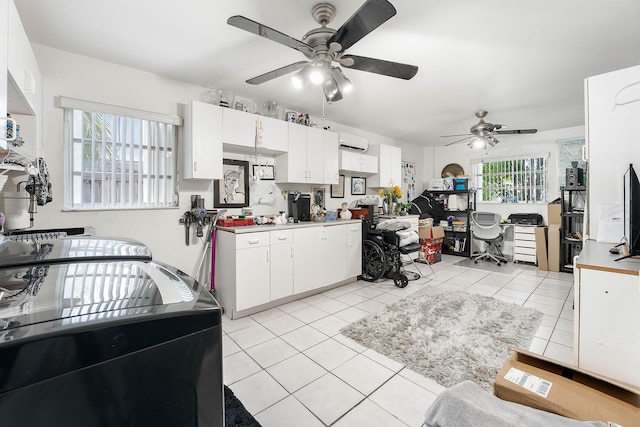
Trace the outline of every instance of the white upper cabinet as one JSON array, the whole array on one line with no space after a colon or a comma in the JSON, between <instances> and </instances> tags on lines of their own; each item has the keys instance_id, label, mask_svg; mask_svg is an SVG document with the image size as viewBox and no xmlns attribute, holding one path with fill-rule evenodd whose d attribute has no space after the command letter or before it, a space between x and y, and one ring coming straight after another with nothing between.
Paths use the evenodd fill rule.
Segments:
<instances>
[{"instance_id":1,"label":"white upper cabinet","mask_svg":"<svg viewBox=\"0 0 640 427\"><path fill-rule=\"evenodd\" d=\"M288 124L283 120L278 120L273 118L262 116L228 108L223 108L222 139L226 150L247 152L257 148L260 152L267 153L281 153L287 151Z\"/></svg>"},{"instance_id":2,"label":"white upper cabinet","mask_svg":"<svg viewBox=\"0 0 640 427\"><path fill-rule=\"evenodd\" d=\"M338 182L336 153L337 145L337 137L335 133L316 128L290 123L288 137L288 152L275 157L276 177L276 182L319 184L334 184Z\"/></svg>"},{"instance_id":3,"label":"white upper cabinet","mask_svg":"<svg viewBox=\"0 0 640 427\"><path fill-rule=\"evenodd\" d=\"M222 144L222 112L223 108L210 104L197 101L193 101L183 108L182 149L183 162L182 175L183 179L222 179L222 161L223 157Z\"/></svg>"},{"instance_id":4,"label":"white upper cabinet","mask_svg":"<svg viewBox=\"0 0 640 427\"><path fill-rule=\"evenodd\" d=\"M11 112L16 114L33 115L39 115L42 108L42 79L35 56L13 1L9 1L8 7L7 40L7 65L9 84L15 89L15 93L11 93L13 99L9 100L12 105Z\"/></svg>"},{"instance_id":5,"label":"white upper cabinet","mask_svg":"<svg viewBox=\"0 0 640 427\"><path fill-rule=\"evenodd\" d=\"M7 103L7 55L1 53L6 51L8 31L8 0L0 0L0 148L6 148L6 125Z\"/></svg>"},{"instance_id":6,"label":"white upper cabinet","mask_svg":"<svg viewBox=\"0 0 640 427\"><path fill-rule=\"evenodd\" d=\"M368 154L369 153L378 157L378 173L367 180L367 187L378 187L401 186L402 180L402 173L401 168L402 162L401 157L402 153L400 147L385 145L381 144L379 145L373 145L369 146Z\"/></svg>"},{"instance_id":7,"label":"white upper cabinet","mask_svg":"<svg viewBox=\"0 0 640 427\"><path fill-rule=\"evenodd\" d=\"M354 172L369 175L374 174L378 172L378 159L376 156L356 151L341 149L339 152L339 168L341 171Z\"/></svg>"}]
</instances>

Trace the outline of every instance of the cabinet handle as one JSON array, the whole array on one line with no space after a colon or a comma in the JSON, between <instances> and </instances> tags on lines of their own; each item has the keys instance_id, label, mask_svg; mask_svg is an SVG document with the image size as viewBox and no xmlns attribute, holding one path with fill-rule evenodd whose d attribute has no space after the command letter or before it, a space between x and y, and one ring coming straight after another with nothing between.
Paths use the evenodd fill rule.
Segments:
<instances>
[{"instance_id":1,"label":"cabinet handle","mask_svg":"<svg viewBox=\"0 0 640 427\"><path fill-rule=\"evenodd\" d=\"M352 240L349 236L347 243L347 247L352 247Z\"/></svg>"},{"instance_id":2,"label":"cabinet handle","mask_svg":"<svg viewBox=\"0 0 640 427\"><path fill-rule=\"evenodd\" d=\"M291 246L289 247L290 251L290 257L293 258L293 247Z\"/></svg>"},{"instance_id":3,"label":"cabinet handle","mask_svg":"<svg viewBox=\"0 0 640 427\"><path fill-rule=\"evenodd\" d=\"M248 243L251 244L256 244L260 242L260 240L259 239L255 239L253 240L249 240Z\"/></svg>"},{"instance_id":4,"label":"cabinet handle","mask_svg":"<svg viewBox=\"0 0 640 427\"><path fill-rule=\"evenodd\" d=\"M11 122L13 127L12 126L13 131L12 134L13 134L11 138L7 138L4 140L9 141L15 141L17 137L17 123L15 119L7 117L4 117L4 118L7 122L7 128L8 126L8 122ZM0 117L1 120L3 118L1 117Z\"/></svg>"},{"instance_id":5,"label":"cabinet handle","mask_svg":"<svg viewBox=\"0 0 640 427\"><path fill-rule=\"evenodd\" d=\"M278 238L277 236L278 240L285 240L288 238L285 236L278 236Z\"/></svg>"},{"instance_id":6,"label":"cabinet handle","mask_svg":"<svg viewBox=\"0 0 640 427\"><path fill-rule=\"evenodd\" d=\"M193 171L197 171L197 162L193 162Z\"/></svg>"},{"instance_id":7,"label":"cabinet handle","mask_svg":"<svg viewBox=\"0 0 640 427\"><path fill-rule=\"evenodd\" d=\"M270 252L268 248L266 251L266 262L269 263L269 259L270 253L268 252Z\"/></svg>"}]
</instances>

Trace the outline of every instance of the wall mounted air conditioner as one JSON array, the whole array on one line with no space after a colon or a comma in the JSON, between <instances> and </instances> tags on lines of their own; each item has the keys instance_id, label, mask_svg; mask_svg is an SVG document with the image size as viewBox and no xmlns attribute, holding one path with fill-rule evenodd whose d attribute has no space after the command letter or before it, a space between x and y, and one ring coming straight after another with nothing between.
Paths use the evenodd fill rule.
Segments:
<instances>
[{"instance_id":1,"label":"wall mounted air conditioner","mask_svg":"<svg viewBox=\"0 0 640 427\"><path fill-rule=\"evenodd\" d=\"M343 132L340 132L339 137L340 148L348 149L363 152L367 151L369 144L367 139L363 137Z\"/></svg>"}]
</instances>

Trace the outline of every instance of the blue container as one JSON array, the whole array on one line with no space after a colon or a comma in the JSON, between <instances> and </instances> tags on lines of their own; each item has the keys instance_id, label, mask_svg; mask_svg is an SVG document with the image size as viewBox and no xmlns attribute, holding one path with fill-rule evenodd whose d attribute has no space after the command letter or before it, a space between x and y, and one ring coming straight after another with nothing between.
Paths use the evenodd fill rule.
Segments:
<instances>
[{"instance_id":1,"label":"blue container","mask_svg":"<svg viewBox=\"0 0 640 427\"><path fill-rule=\"evenodd\" d=\"M453 178L453 186L455 191L467 191L468 189L468 178Z\"/></svg>"}]
</instances>

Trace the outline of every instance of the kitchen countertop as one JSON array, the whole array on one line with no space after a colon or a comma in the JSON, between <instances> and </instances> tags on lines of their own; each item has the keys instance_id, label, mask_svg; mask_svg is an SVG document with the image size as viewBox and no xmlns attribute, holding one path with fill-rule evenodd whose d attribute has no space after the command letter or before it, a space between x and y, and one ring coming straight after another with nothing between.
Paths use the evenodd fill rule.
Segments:
<instances>
[{"instance_id":1,"label":"kitchen countertop","mask_svg":"<svg viewBox=\"0 0 640 427\"><path fill-rule=\"evenodd\" d=\"M341 219L334 221L323 221L325 222L308 221L295 223L279 224L256 225L246 226L216 226L216 230L240 234L266 231L285 230L300 228L340 225L352 223L360 223L362 219L354 219L348 220Z\"/></svg>"}]
</instances>

